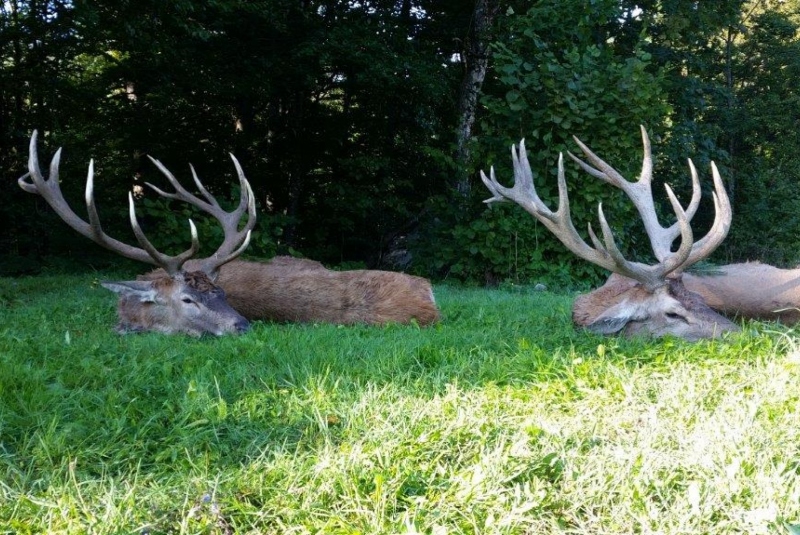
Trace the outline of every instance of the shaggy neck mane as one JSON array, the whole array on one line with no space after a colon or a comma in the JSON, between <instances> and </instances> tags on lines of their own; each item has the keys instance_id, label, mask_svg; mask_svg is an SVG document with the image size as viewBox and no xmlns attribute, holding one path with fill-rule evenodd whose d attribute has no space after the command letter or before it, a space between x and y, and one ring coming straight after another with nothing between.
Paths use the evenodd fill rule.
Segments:
<instances>
[{"instance_id":1,"label":"shaggy neck mane","mask_svg":"<svg viewBox=\"0 0 800 535\"><path fill-rule=\"evenodd\" d=\"M183 272L185 284L191 288L203 293L210 292L218 288L204 272L199 271Z\"/></svg>"}]
</instances>

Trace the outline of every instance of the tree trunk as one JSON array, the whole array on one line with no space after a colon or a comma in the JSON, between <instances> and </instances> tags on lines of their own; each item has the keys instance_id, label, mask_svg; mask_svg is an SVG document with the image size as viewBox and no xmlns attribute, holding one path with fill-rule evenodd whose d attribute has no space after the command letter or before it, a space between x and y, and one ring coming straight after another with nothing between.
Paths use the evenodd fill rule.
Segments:
<instances>
[{"instance_id":1,"label":"tree trunk","mask_svg":"<svg viewBox=\"0 0 800 535\"><path fill-rule=\"evenodd\" d=\"M468 198L471 188L469 172L471 160L470 145L479 96L488 68L488 51L492 24L499 9L499 0L476 0L468 36L462 54L461 60L464 67L464 75L461 83L458 102L459 121L456 136L456 161L458 170L454 188L462 198Z\"/></svg>"},{"instance_id":2,"label":"tree trunk","mask_svg":"<svg viewBox=\"0 0 800 535\"><path fill-rule=\"evenodd\" d=\"M727 113L729 118L734 112L735 105L734 90L733 69L732 50L734 45L734 41L738 32L734 32L729 26L726 41L726 60L725 71L726 87L728 91ZM728 142L728 150L731 161L729 172L727 193L733 206L736 206L736 181L735 172L736 166L734 165L736 148L735 143L735 136L729 135Z\"/></svg>"}]
</instances>

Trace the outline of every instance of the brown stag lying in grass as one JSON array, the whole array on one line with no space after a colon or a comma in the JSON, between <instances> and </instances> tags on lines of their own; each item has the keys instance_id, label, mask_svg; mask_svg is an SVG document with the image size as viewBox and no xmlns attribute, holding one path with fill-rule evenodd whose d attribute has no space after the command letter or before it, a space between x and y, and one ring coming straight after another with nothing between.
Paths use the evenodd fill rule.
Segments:
<instances>
[{"instance_id":1,"label":"brown stag lying in grass","mask_svg":"<svg viewBox=\"0 0 800 535\"><path fill-rule=\"evenodd\" d=\"M800 323L800 268L784 269L757 262L746 262L735 264L717 266L701 271L683 273L682 280L686 289L700 296L709 307L726 316L759 320L776 321L789 325ZM620 293L630 286L635 285L636 281L613 273L598 291Z\"/></svg>"},{"instance_id":2,"label":"brown stag lying in grass","mask_svg":"<svg viewBox=\"0 0 800 535\"><path fill-rule=\"evenodd\" d=\"M125 257L161 267L135 281L103 282L103 286L120 294L118 310L120 333L148 331L197 335L208 333L219 335L248 330L250 320L382 324L392 322L426 325L438 321L439 317L430 282L422 278L394 272L363 270L337 272L328 270L316 261L281 257L265 263L236 260L248 244L256 219L255 202L251 188L236 158L231 155L240 180L241 196L238 207L227 213L203 186L192 167L193 177L203 199L187 191L159 161L151 159L175 189L174 193L166 192L150 184L146 184L163 197L188 203L216 219L224 230L224 242L214 254L204 259L191 259L200 247L196 230L191 220L192 245L190 249L174 257L163 255L147 240L136 219L133 197L129 195L131 223L140 248L117 241L103 232L95 206L93 192L93 161L89 166L86 191L88 223L74 213L60 191L58 173L61 149L57 151L51 162L49 179L44 178L39 167L36 142L38 135L34 131L30 143L29 172L19 179L19 186L27 192L41 195L63 220L80 234ZM248 217L243 229L238 228L245 211Z\"/></svg>"},{"instance_id":3,"label":"brown stag lying in grass","mask_svg":"<svg viewBox=\"0 0 800 535\"><path fill-rule=\"evenodd\" d=\"M575 139L591 165L569 154L585 171L623 190L633 203L642 219L657 263L649 265L625 259L618 248L601 206L597 208L603 239L598 239L590 225L588 231L592 245L587 244L574 227L571 219L562 155L558 162L559 201L557 210L553 212L543 203L536 192L523 140L518 151L512 146L512 154L515 182L511 189L497 183L492 167L489 178L482 172L482 179L494 196L485 202L513 201L521 206L543 224L572 252L582 258L613 272L612 283L577 298L573 306L573 320L577 325L602 334L648 335L656 337L669 334L691 340L716 337L725 332L739 330L738 326L709 307L701 296L686 289L681 275L685 269L710 255L727 235L732 215L730 204L719 174L713 163L715 220L707 235L695 243L690 223L700 202L700 186L695 167L689 161L693 185L693 195L687 210L683 209L669 186L666 190L677 221L667 228L658 222L651 188L652 164L650 144L646 132L642 126L644 156L641 176L637 182L629 182L576 138ZM676 251L672 251L672 244L679 235L682 242Z\"/></svg>"},{"instance_id":4,"label":"brown stag lying in grass","mask_svg":"<svg viewBox=\"0 0 800 535\"><path fill-rule=\"evenodd\" d=\"M429 280L420 277L394 272L375 270L332 271L327 269L320 263L312 260L281 256L266 262L258 262L237 260L226 265L220 271L217 284L225 290L229 304L248 319L285 322L383 325L389 323L409 323L413 321L420 325L428 325L437 322L440 316ZM146 280L160 276L160 270L139 277Z\"/></svg>"},{"instance_id":5,"label":"brown stag lying in grass","mask_svg":"<svg viewBox=\"0 0 800 535\"><path fill-rule=\"evenodd\" d=\"M37 131L31 135L28 172L17 181L21 188L27 192L41 195L63 220L73 229L104 247L127 258L158 266L163 270L161 276L148 281L105 281L100 283L106 288L119 294L117 331L122 334L130 332L155 331L169 334L182 333L198 336L205 333L220 335L246 331L249 327L249 321L230 306L226 300L224 290L213 283L220 268L240 255L249 244L251 230L256 222L255 205L251 189L237 160L231 155L240 180L241 196L239 206L232 212L225 212L205 189L192 169L195 180L206 201L193 197L193 204L217 219L224 228L224 242L212 256L196 261L192 270L185 270L184 265L200 248L196 227L190 219L191 247L186 251L173 257L160 253L145 236L136 218L133 195L129 193L129 209L131 224L140 247L131 246L108 236L102 229L95 204L93 191L94 177L93 160L89 165L85 196L89 222L84 221L69 206L62 194L59 183L60 148L51 161L49 178L45 179L40 169L37 150ZM245 210L248 214L248 221L242 230L237 229ZM161 163L151 158L161 171L171 176Z\"/></svg>"},{"instance_id":6,"label":"brown stag lying in grass","mask_svg":"<svg viewBox=\"0 0 800 535\"><path fill-rule=\"evenodd\" d=\"M776 321L789 325L800 323L800 269L783 269L757 262L746 262L715 267L699 272L682 273L682 281L685 289L699 297L712 309L726 316L759 320ZM600 294L618 294L637 284L635 280L613 273L601 287L594 291Z\"/></svg>"}]
</instances>

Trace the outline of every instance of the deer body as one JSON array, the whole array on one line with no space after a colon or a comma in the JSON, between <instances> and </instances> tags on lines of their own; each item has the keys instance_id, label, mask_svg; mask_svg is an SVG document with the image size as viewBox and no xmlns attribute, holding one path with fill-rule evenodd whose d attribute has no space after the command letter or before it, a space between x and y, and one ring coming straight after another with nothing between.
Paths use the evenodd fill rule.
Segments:
<instances>
[{"instance_id":1,"label":"deer body","mask_svg":"<svg viewBox=\"0 0 800 535\"><path fill-rule=\"evenodd\" d=\"M783 269L758 262L747 262L716 267L715 272L707 274L685 273L683 279L687 289L700 295L710 307L726 315L765 320L776 320L788 324L800 323L800 268L790 269Z\"/></svg>"},{"instance_id":2,"label":"deer body","mask_svg":"<svg viewBox=\"0 0 800 535\"><path fill-rule=\"evenodd\" d=\"M235 260L221 267L216 284L224 290L229 304L247 319L281 322L316 322L340 324L367 324L408 323L415 321L422 326L438 322L439 314L430 282L423 278L395 272L372 270L331 271L317 261L280 256L266 262ZM160 275L159 270L140 277L146 279Z\"/></svg>"},{"instance_id":3,"label":"deer body","mask_svg":"<svg viewBox=\"0 0 800 535\"><path fill-rule=\"evenodd\" d=\"M176 256L168 256L157 251L142 232L136 217L133 196L129 194L129 211L132 228L140 247L131 246L108 236L102 229L94 203L93 188L94 167L90 161L85 196L89 222L75 214L61 194L58 175L61 148L51 160L49 179L40 170L36 145L36 130L31 136L28 172L17 181L24 191L42 196L67 224L82 235L125 257L160 267L134 281L103 281L102 286L119 294L117 331L121 333L148 331L194 335L240 333L250 328L247 318L274 321L382 324L391 322L408 323L414 320L423 326L438 321L439 315L428 280L399 273L365 270L342 272L329 271L316 261L281 257L262 263L235 260L248 246L256 218L254 194L236 158L231 154L239 179L240 195L239 206L229 212L224 210L202 184L192 167L192 175L202 198L186 190L168 169L157 160L150 158L174 188L174 192L166 192L150 184L146 184L163 197L188 203L216 219L224 233L223 242L214 254L204 259L192 259L200 247L196 229L190 219L192 243L190 249ZM246 213L248 218L240 230L240 223Z\"/></svg>"}]
</instances>

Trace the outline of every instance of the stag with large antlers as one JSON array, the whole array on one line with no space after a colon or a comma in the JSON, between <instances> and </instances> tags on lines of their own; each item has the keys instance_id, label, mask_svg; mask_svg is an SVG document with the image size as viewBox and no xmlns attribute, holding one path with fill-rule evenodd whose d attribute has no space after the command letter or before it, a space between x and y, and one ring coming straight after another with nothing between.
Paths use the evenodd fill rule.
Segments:
<instances>
[{"instance_id":1,"label":"stag with large antlers","mask_svg":"<svg viewBox=\"0 0 800 535\"><path fill-rule=\"evenodd\" d=\"M225 291L228 301L235 309L251 320L282 322L382 325L390 323L406 324L413 322L423 326L437 322L440 316L430 283L427 279L402 273L378 270L360 270L338 271L328 270L319 262L307 259L279 256L267 262L234 261L222 268L217 282ZM161 274L158 270L139 277L146 280Z\"/></svg>"},{"instance_id":2,"label":"stag with large antlers","mask_svg":"<svg viewBox=\"0 0 800 535\"><path fill-rule=\"evenodd\" d=\"M562 154L558 161L558 209L554 212L545 205L536 192L523 140L518 150L511 146L515 183L510 189L499 184L492 168L488 177L481 171L482 180L493 196L485 202L511 201L521 206L543 224L574 254L614 273L606 285L588 294L577 297L573 307L573 319L576 324L600 334L648 335L657 337L669 334L689 340L717 337L724 332L738 330L738 326L711 309L700 296L686 289L681 278L683 270L710 255L727 235L732 217L731 207L719 173L713 163L715 221L706 236L695 242L690 222L698 207L701 197L699 179L694 165L689 161L694 193L685 211L668 185L666 191L677 221L666 228L657 219L651 186L653 166L650 143L644 126L641 130L644 149L642 172L637 182L631 182L596 155L578 139L574 138L589 163L569 153L570 157L586 172L622 190L636 207L644 226L657 262L649 265L626 259L620 251L600 204L597 211L603 239L597 237L590 224L587 231L593 245L588 245L576 230L571 219ZM672 252L672 244L678 236L682 240L677 250Z\"/></svg>"},{"instance_id":3,"label":"stag with large antlers","mask_svg":"<svg viewBox=\"0 0 800 535\"><path fill-rule=\"evenodd\" d=\"M129 195L131 224L141 248L130 246L107 236L101 228L93 196L93 162L90 162L86 191L88 223L75 214L61 195L58 178L61 149L57 151L51 162L49 179L44 178L39 168L35 131L30 142L29 172L18 180L24 191L41 195L63 220L82 235L123 256L161 267L132 281L102 283L104 287L120 293L118 332L148 331L222 334L247 330L249 320L354 324L416 323L427 326L440 319L430 282L425 279L400 273L373 270L329 271L316 261L279 256L267 263L236 260L247 246L256 217L253 193L236 158L231 155L240 180L241 198L238 207L227 213L203 186L192 167L192 174L202 199L187 191L167 168L155 159L150 158L174 188L174 193L166 192L148 183L149 187L163 197L191 204L216 219L224 230L224 242L216 252L206 259L190 259L200 248L195 228L191 220L192 248L174 258L158 252L143 234L136 219L133 198ZM245 227L238 229L245 212L249 215Z\"/></svg>"},{"instance_id":4,"label":"stag with large antlers","mask_svg":"<svg viewBox=\"0 0 800 535\"><path fill-rule=\"evenodd\" d=\"M59 181L60 148L51 159L49 179L44 178L38 162L37 135L35 130L31 136L28 170L18 181L21 188L27 192L40 195L71 228L100 245L127 258L163 268L163 275L148 281L105 281L100 284L119 295L117 331L121 333L148 331L168 333L184 333L196 336L206 333L218 335L247 331L250 322L227 303L224 291L213 282L222 266L238 257L248 245L251 231L256 221L255 204L251 189L236 158L231 154L240 182L241 196L239 206L231 212L224 211L213 197L203 186L192 167L195 182L205 200L196 197L183 188L169 171L156 159L150 158L176 189L176 193L167 193L147 184L161 195L190 203L215 218L224 228L224 242L212 256L195 262L194 270L185 270L186 262L196 254L200 246L195 224L190 219L191 247L175 257L160 253L146 237L137 220L133 196L129 192L129 209L131 225L140 247L131 246L108 236L102 229L94 198L94 162L90 161L85 193L89 223L82 219L71 209L61 193ZM238 230L239 222L246 211L249 219L243 229Z\"/></svg>"}]
</instances>

